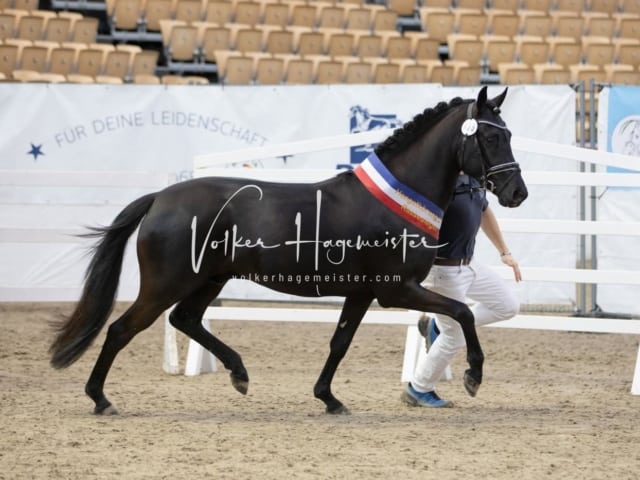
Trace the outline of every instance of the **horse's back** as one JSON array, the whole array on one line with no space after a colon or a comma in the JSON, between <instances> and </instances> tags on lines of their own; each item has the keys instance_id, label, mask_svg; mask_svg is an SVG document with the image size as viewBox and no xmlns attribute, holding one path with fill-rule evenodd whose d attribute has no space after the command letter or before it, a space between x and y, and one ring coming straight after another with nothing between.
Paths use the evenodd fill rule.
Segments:
<instances>
[{"instance_id":1,"label":"horse's back","mask_svg":"<svg viewBox=\"0 0 640 480\"><path fill-rule=\"evenodd\" d=\"M152 277L165 275L167 269L180 278L201 282L208 278L228 279L236 276L261 275L259 282L275 289L301 295L339 295L368 286L348 278L387 272L399 272L412 276L419 275L433 254L432 250L402 248L402 234L414 230L373 197L352 174L343 174L321 182L308 184L271 182L225 177L207 177L176 184L159 193L140 230L138 241L140 269ZM311 283L289 282L290 278L313 278L320 273L332 278L347 279L345 283L329 280L320 291Z\"/></svg>"}]
</instances>

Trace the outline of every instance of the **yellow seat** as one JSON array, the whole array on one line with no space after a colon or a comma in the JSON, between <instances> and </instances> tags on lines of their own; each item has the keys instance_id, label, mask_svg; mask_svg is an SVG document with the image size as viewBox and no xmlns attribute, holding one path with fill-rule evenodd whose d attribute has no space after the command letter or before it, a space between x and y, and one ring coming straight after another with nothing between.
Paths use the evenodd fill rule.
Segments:
<instances>
[{"instance_id":1,"label":"yellow seat","mask_svg":"<svg viewBox=\"0 0 640 480\"><path fill-rule=\"evenodd\" d=\"M533 84L535 83L535 73L533 68L521 63L504 63L499 65L499 75L500 83L506 85Z\"/></svg>"},{"instance_id":2,"label":"yellow seat","mask_svg":"<svg viewBox=\"0 0 640 480\"><path fill-rule=\"evenodd\" d=\"M222 74L221 83L229 85L246 85L251 84L254 76L254 62L250 57L242 55L235 55L229 57L222 72L218 69L218 75Z\"/></svg>"},{"instance_id":3,"label":"yellow seat","mask_svg":"<svg viewBox=\"0 0 640 480\"><path fill-rule=\"evenodd\" d=\"M119 50L115 50L108 53L105 62L103 72L104 75L120 78L124 80L129 78L130 73L133 60L133 53L128 51Z\"/></svg>"},{"instance_id":4,"label":"yellow seat","mask_svg":"<svg viewBox=\"0 0 640 480\"><path fill-rule=\"evenodd\" d=\"M131 66L131 74L134 78L137 75L155 75L159 57L159 53L157 50L145 49L141 49L140 51L134 54Z\"/></svg>"},{"instance_id":5,"label":"yellow seat","mask_svg":"<svg viewBox=\"0 0 640 480\"><path fill-rule=\"evenodd\" d=\"M588 84L591 80L600 83L606 82L606 73L602 67L598 65L582 64L578 64L576 65L570 65L569 69L571 76L571 80L573 83L584 82Z\"/></svg>"},{"instance_id":6,"label":"yellow seat","mask_svg":"<svg viewBox=\"0 0 640 480\"><path fill-rule=\"evenodd\" d=\"M351 60L345 60L344 65L344 81L348 84L367 84L371 82L372 72L372 67L370 63L357 59Z\"/></svg>"},{"instance_id":7,"label":"yellow seat","mask_svg":"<svg viewBox=\"0 0 640 480\"><path fill-rule=\"evenodd\" d=\"M399 83L400 65L395 63L380 63L374 66L373 73L373 82L377 84L388 84Z\"/></svg>"},{"instance_id":8,"label":"yellow seat","mask_svg":"<svg viewBox=\"0 0 640 480\"><path fill-rule=\"evenodd\" d=\"M215 50L230 50L233 46L231 29L226 26L217 24L210 22L202 22L197 24L198 32L198 44L201 50L202 59L206 62L215 62Z\"/></svg>"},{"instance_id":9,"label":"yellow seat","mask_svg":"<svg viewBox=\"0 0 640 480\"><path fill-rule=\"evenodd\" d=\"M75 70L77 54L77 50L73 48L62 46L52 49L50 56L49 71L52 73L56 73L64 75L67 75L74 72Z\"/></svg>"},{"instance_id":10,"label":"yellow seat","mask_svg":"<svg viewBox=\"0 0 640 480\"><path fill-rule=\"evenodd\" d=\"M284 28L288 25L289 21L289 7L284 3L271 2L264 5L263 18L262 23L268 25L274 25L279 26Z\"/></svg>"},{"instance_id":11,"label":"yellow seat","mask_svg":"<svg viewBox=\"0 0 640 480\"><path fill-rule=\"evenodd\" d=\"M607 37L600 37L584 36L582 39L583 61L588 64L602 66L613 63L614 57L615 47Z\"/></svg>"},{"instance_id":12,"label":"yellow seat","mask_svg":"<svg viewBox=\"0 0 640 480\"><path fill-rule=\"evenodd\" d=\"M307 59L297 58L299 59L293 59L287 62L286 74L285 79L285 83L290 84L309 84L313 83L313 75L314 65L312 61Z\"/></svg>"},{"instance_id":13,"label":"yellow seat","mask_svg":"<svg viewBox=\"0 0 640 480\"><path fill-rule=\"evenodd\" d=\"M398 25L398 15L395 11L388 9L379 9L373 13L372 28L373 32L390 31L397 31Z\"/></svg>"},{"instance_id":14,"label":"yellow seat","mask_svg":"<svg viewBox=\"0 0 640 480\"><path fill-rule=\"evenodd\" d=\"M202 0L178 0L175 2L174 13L174 18L178 20L183 20L189 22L195 21L199 21L203 19L203 15Z\"/></svg>"},{"instance_id":15,"label":"yellow seat","mask_svg":"<svg viewBox=\"0 0 640 480\"><path fill-rule=\"evenodd\" d=\"M89 44L95 42L97 38L98 24L98 19L91 17L84 17L78 20L73 23L71 35L71 41L81 43Z\"/></svg>"},{"instance_id":16,"label":"yellow seat","mask_svg":"<svg viewBox=\"0 0 640 480\"><path fill-rule=\"evenodd\" d=\"M400 76L400 81L403 83L426 83L428 78L427 74L427 70L425 66L417 63L412 65L407 64L401 67Z\"/></svg>"},{"instance_id":17,"label":"yellow seat","mask_svg":"<svg viewBox=\"0 0 640 480\"><path fill-rule=\"evenodd\" d=\"M255 83L265 85L274 85L281 84L284 78L284 60L280 58L270 57L263 57L258 59L255 68Z\"/></svg>"},{"instance_id":18,"label":"yellow seat","mask_svg":"<svg viewBox=\"0 0 640 480\"><path fill-rule=\"evenodd\" d=\"M225 0L211 0L206 4L203 21L214 23L222 26L233 20L234 5L231 1Z\"/></svg>"},{"instance_id":19,"label":"yellow seat","mask_svg":"<svg viewBox=\"0 0 640 480\"><path fill-rule=\"evenodd\" d=\"M5 76L9 77L13 71L17 68L18 64L18 47L14 45L0 44L0 73L4 74Z\"/></svg>"},{"instance_id":20,"label":"yellow seat","mask_svg":"<svg viewBox=\"0 0 640 480\"><path fill-rule=\"evenodd\" d=\"M50 47L35 45L27 45L23 48L20 61L20 68L22 69L44 73L48 68L49 58L51 50Z\"/></svg>"},{"instance_id":21,"label":"yellow seat","mask_svg":"<svg viewBox=\"0 0 640 480\"><path fill-rule=\"evenodd\" d=\"M413 17L416 12L416 8L417 4L416 0L387 0L387 7L401 17Z\"/></svg>"},{"instance_id":22,"label":"yellow seat","mask_svg":"<svg viewBox=\"0 0 640 480\"><path fill-rule=\"evenodd\" d=\"M47 21L44 29L43 36L44 39L49 41L62 42L70 40L71 26L72 22L70 18L60 17L53 17Z\"/></svg>"},{"instance_id":23,"label":"yellow seat","mask_svg":"<svg viewBox=\"0 0 640 480\"><path fill-rule=\"evenodd\" d=\"M507 37L497 37L499 38L485 40L484 47L485 57L489 71L494 72L498 72L498 65L502 63L513 63L516 59L516 43Z\"/></svg>"},{"instance_id":24,"label":"yellow seat","mask_svg":"<svg viewBox=\"0 0 640 480\"><path fill-rule=\"evenodd\" d=\"M116 30L122 30L129 31L138 30L139 26L143 24L143 5L142 0L114 0L113 11L109 17L112 28Z\"/></svg>"},{"instance_id":25,"label":"yellow seat","mask_svg":"<svg viewBox=\"0 0 640 480\"><path fill-rule=\"evenodd\" d=\"M261 7L259 3L251 1L239 1L235 4L234 17L234 23L252 26L254 26L260 22L261 18Z\"/></svg>"},{"instance_id":26,"label":"yellow seat","mask_svg":"<svg viewBox=\"0 0 640 480\"><path fill-rule=\"evenodd\" d=\"M343 82L343 66L341 62L329 58L318 62L315 68L315 83L320 84L338 84Z\"/></svg>"},{"instance_id":27,"label":"yellow seat","mask_svg":"<svg viewBox=\"0 0 640 480\"><path fill-rule=\"evenodd\" d=\"M437 40L445 44L448 35L454 31L455 17L453 13L447 10L440 10L423 7L419 7L419 12L423 31L426 32L429 37Z\"/></svg>"},{"instance_id":28,"label":"yellow seat","mask_svg":"<svg viewBox=\"0 0 640 480\"><path fill-rule=\"evenodd\" d=\"M381 57L383 52L382 43L383 38L381 35L372 33L367 31L364 31L355 35L355 51L358 56L363 57Z\"/></svg>"},{"instance_id":29,"label":"yellow seat","mask_svg":"<svg viewBox=\"0 0 640 480\"><path fill-rule=\"evenodd\" d=\"M346 19L346 14L348 9L339 4L328 4L320 7L319 13L318 26L320 28L344 28Z\"/></svg>"},{"instance_id":30,"label":"yellow seat","mask_svg":"<svg viewBox=\"0 0 640 480\"><path fill-rule=\"evenodd\" d=\"M568 69L562 65L551 63L545 63L533 65L536 83L541 84L566 84L570 83L570 73Z\"/></svg>"},{"instance_id":31,"label":"yellow seat","mask_svg":"<svg viewBox=\"0 0 640 480\"><path fill-rule=\"evenodd\" d=\"M32 40L32 41L41 39L43 35L45 22L43 17L32 15L24 15L18 20L17 29L17 37L24 39Z\"/></svg>"},{"instance_id":32,"label":"yellow seat","mask_svg":"<svg viewBox=\"0 0 640 480\"><path fill-rule=\"evenodd\" d=\"M486 34L488 23L488 16L481 10L468 10L466 11L460 11L456 16L456 30L458 33L469 34L480 36Z\"/></svg>"},{"instance_id":33,"label":"yellow seat","mask_svg":"<svg viewBox=\"0 0 640 480\"><path fill-rule=\"evenodd\" d=\"M132 79L132 83L137 84L148 84L146 85L155 84L160 84L161 82L160 78L154 74L135 74Z\"/></svg>"},{"instance_id":34,"label":"yellow seat","mask_svg":"<svg viewBox=\"0 0 640 480\"><path fill-rule=\"evenodd\" d=\"M267 33L266 44L265 50L270 53L293 53L294 49L294 36L293 32L285 30L274 30Z\"/></svg>"}]
</instances>

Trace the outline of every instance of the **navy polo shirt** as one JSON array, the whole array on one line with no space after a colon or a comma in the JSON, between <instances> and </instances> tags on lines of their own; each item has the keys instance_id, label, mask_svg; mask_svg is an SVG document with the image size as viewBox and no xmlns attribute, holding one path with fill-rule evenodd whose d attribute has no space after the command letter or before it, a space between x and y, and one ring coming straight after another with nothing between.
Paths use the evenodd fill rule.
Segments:
<instances>
[{"instance_id":1,"label":"navy polo shirt","mask_svg":"<svg viewBox=\"0 0 640 480\"><path fill-rule=\"evenodd\" d=\"M471 258L474 252L476 236L480 227L482 213L489 206L486 197L486 191L482 189L478 181L467 175L460 175L457 180L454 196L452 201L445 213L441 225L439 237L439 244L447 244L437 250L437 257L454 259Z\"/></svg>"}]
</instances>

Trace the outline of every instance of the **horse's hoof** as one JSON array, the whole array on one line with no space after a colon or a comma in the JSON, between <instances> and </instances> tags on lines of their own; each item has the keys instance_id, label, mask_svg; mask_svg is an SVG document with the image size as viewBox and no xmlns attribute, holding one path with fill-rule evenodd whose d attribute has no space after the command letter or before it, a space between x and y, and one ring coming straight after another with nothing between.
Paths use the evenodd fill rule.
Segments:
<instances>
[{"instance_id":1,"label":"horse's hoof","mask_svg":"<svg viewBox=\"0 0 640 480\"><path fill-rule=\"evenodd\" d=\"M109 416L114 415L119 415L119 413L115 407L112 407L114 406L110 404L105 407L101 408L97 406L95 407L94 412L95 415Z\"/></svg>"},{"instance_id":2,"label":"horse's hoof","mask_svg":"<svg viewBox=\"0 0 640 480\"><path fill-rule=\"evenodd\" d=\"M342 404L337 407L332 409L331 410L328 406L326 409L326 413L332 415L351 415L351 413L349 409L343 405Z\"/></svg>"},{"instance_id":3,"label":"horse's hoof","mask_svg":"<svg viewBox=\"0 0 640 480\"><path fill-rule=\"evenodd\" d=\"M234 388L239 392L244 395L246 395L248 391L248 387L249 383L247 380L243 380L236 377L232 374L230 374L231 382Z\"/></svg>"},{"instance_id":4,"label":"horse's hoof","mask_svg":"<svg viewBox=\"0 0 640 480\"><path fill-rule=\"evenodd\" d=\"M480 382L476 380L470 375L468 371L464 375L464 386L467 392L471 397L475 397L480 387Z\"/></svg>"}]
</instances>

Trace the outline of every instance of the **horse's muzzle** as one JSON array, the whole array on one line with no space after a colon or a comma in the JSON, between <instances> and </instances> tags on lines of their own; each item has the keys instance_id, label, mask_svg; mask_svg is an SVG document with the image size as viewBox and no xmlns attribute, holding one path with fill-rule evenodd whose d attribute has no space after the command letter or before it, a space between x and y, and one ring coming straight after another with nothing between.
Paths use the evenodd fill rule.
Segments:
<instances>
[{"instance_id":1,"label":"horse's muzzle","mask_svg":"<svg viewBox=\"0 0 640 480\"><path fill-rule=\"evenodd\" d=\"M510 195L503 195L499 196L498 200L501 205L506 207L513 208L518 207L528 196L528 192L525 186L517 187L512 191Z\"/></svg>"}]
</instances>

